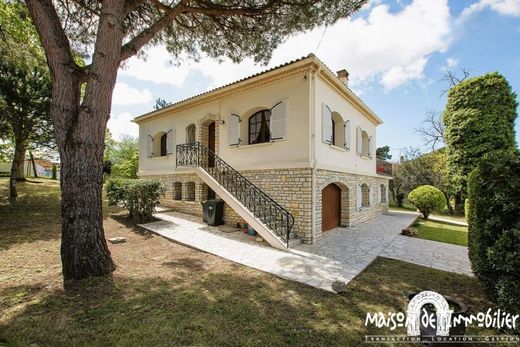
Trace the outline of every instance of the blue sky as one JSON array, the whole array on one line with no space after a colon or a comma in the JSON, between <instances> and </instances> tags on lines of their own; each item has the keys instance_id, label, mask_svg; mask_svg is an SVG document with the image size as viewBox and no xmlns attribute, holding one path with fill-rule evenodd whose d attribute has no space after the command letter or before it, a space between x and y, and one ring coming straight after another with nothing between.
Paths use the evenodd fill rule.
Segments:
<instances>
[{"instance_id":1,"label":"blue sky","mask_svg":"<svg viewBox=\"0 0 520 347\"><path fill-rule=\"evenodd\" d=\"M377 132L377 146L389 145L397 156L399 148L414 146L427 151L415 130L429 111L442 111L447 98L440 93L448 87L441 79L447 68L459 74L461 68L467 69L472 77L496 70L506 76L516 94L520 94L520 0L405 0L385 1L375 0L370 2L351 19L345 19L328 28L321 27L292 37L274 51L272 60L267 67L256 65L249 59L238 65L227 61L221 64L206 57L197 63L186 60L174 61L161 46L148 49L146 60L131 58L120 71L115 91L109 128L116 137L126 133L137 137L137 126L129 122L134 117L151 110L157 97L172 101L177 101L313 52L334 71L344 68L348 70L351 77L349 85L384 121ZM520 144L520 121L516 121L517 140Z\"/></svg>"}]
</instances>

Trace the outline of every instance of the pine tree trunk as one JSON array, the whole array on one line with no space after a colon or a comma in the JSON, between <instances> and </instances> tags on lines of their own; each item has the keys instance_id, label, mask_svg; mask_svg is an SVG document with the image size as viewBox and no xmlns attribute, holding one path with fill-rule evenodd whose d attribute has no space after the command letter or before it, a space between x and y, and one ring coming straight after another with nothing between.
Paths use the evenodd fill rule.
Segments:
<instances>
[{"instance_id":1,"label":"pine tree trunk","mask_svg":"<svg viewBox=\"0 0 520 347\"><path fill-rule=\"evenodd\" d=\"M25 159L25 154L26 150L25 145L16 141L14 154L12 163L11 168L9 184L9 190L10 194L9 195L13 198L18 196L16 186L16 181L18 181L20 177L19 174L20 162L22 166ZM23 177L23 165L22 167L22 179Z\"/></svg>"},{"instance_id":2,"label":"pine tree trunk","mask_svg":"<svg viewBox=\"0 0 520 347\"><path fill-rule=\"evenodd\" d=\"M85 148L87 144L71 141L64 144L60 150L62 167L60 180L62 189L62 233L61 254L64 279L80 279L92 276L100 276L108 274L115 270L115 265L112 260L104 235L102 207L102 164L103 142L94 141ZM79 123L75 131L79 133L89 131Z\"/></svg>"},{"instance_id":3,"label":"pine tree trunk","mask_svg":"<svg viewBox=\"0 0 520 347\"><path fill-rule=\"evenodd\" d=\"M26 180L25 175L25 153L26 151L24 149L23 153L20 154L20 158L21 158L18 162L17 176L16 181L21 182L25 181Z\"/></svg>"},{"instance_id":4,"label":"pine tree trunk","mask_svg":"<svg viewBox=\"0 0 520 347\"><path fill-rule=\"evenodd\" d=\"M36 179L38 176L37 170L34 158L32 151L29 151L31 163L33 168L34 176Z\"/></svg>"}]
</instances>

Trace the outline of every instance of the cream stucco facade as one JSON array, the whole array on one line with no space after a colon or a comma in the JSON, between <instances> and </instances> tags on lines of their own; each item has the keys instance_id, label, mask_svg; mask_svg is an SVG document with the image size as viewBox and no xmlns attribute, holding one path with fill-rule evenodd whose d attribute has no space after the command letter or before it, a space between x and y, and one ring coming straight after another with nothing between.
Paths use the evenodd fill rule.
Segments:
<instances>
[{"instance_id":1,"label":"cream stucco facade","mask_svg":"<svg viewBox=\"0 0 520 347\"><path fill-rule=\"evenodd\" d=\"M339 225L354 225L387 210L388 177L376 175L375 143L377 126L383 122L322 63L312 55L217 89L174 104L166 108L138 117L134 120L139 125L139 177L154 177L162 180L168 190L162 202L182 211L200 214L199 201L206 200L207 186L198 178L195 169L176 167L176 145L198 140L207 147L210 123L214 123L214 152L257 186L290 211L296 220L293 232L305 242L315 242L322 234L322 192L326 185L334 184L341 190L341 216ZM249 144L249 139L256 137L251 132L264 126L265 119L255 129L250 117L259 111L270 110L269 142ZM195 182L195 201L192 201L191 194L183 190L182 198L173 191L177 181L177 188ZM225 209L225 221L230 224L243 223L243 220L228 207ZM195 126L195 137L187 128ZM190 194L190 201L186 201L185 195Z\"/></svg>"}]
</instances>

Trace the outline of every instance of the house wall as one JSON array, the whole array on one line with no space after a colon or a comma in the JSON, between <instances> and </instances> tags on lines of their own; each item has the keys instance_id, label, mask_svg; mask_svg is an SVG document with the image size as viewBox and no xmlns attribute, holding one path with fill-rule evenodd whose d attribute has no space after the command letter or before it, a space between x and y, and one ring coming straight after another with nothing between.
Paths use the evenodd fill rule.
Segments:
<instances>
[{"instance_id":1,"label":"house wall","mask_svg":"<svg viewBox=\"0 0 520 347\"><path fill-rule=\"evenodd\" d=\"M315 78L315 101L314 105L315 123L315 135L314 139L315 151L315 160L320 167L335 171L343 171L351 173L375 175L376 171L375 145L376 141L376 125L365 116L351 103L333 89L324 81L320 78ZM322 107L323 103L329 106L332 112L338 112L344 121L350 120L349 138L350 136L350 150L346 150L323 142L322 133ZM373 147L373 153L372 158L359 156L356 152L356 129L358 126L367 131L368 135L373 137L372 145Z\"/></svg>"},{"instance_id":2,"label":"house wall","mask_svg":"<svg viewBox=\"0 0 520 347\"><path fill-rule=\"evenodd\" d=\"M139 176L176 173L175 160L175 153L161 157L147 158L147 136L153 136L160 132L166 132L171 129L175 129L175 145L186 143L185 128L192 123L197 124L196 135L197 140L205 140L207 136L207 129L201 126L201 119L222 119L225 123L218 126L217 133L218 153L220 157L237 170L308 166L310 137L309 132L309 81L302 72L283 79L279 79L268 84L261 85L221 99L181 111L142 122L139 127ZM282 99L286 99L288 104L287 131L286 139L262 144L247 145L248 117L260 109L270 108ZM239 146L228 146L228 116L232 113L240 115L241 119L241 136L244 142Z\"/></svg>"},{"instance_id":3,"label":"house wall","mask_svg":"<svg viewBox=\"0 0 520 347\"><path fill-rule=\"evenodd\" d=\"M341 221L344 226L353 226L366 221L375 217L380 213L388 211L388 186L389 178L380 176L376 177L363 175L351 174L342 172L318 169L316 173L316 198L315 202L316 206L316 217L315 221L316 239L319 239L322 235L321 225L322 221L321 215L322 211L322 190L329 184L334 183L342 189L341 201L341 213L342 211ZM358 208L356 204L356 197L357 191L356 186L364 183L370 186L370 206ZM386 188L386 203L379 201L377 191L383 183Z\"/></svg>"}]
</instances>

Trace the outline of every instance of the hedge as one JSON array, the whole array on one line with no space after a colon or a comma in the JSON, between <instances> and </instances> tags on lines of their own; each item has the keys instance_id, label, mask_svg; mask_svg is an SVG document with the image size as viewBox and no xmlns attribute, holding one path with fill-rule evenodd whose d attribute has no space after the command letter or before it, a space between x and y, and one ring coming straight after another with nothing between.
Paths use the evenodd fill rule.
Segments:
<instances>
[{"instance_id":1,"label":"hedge","mask_svg":"<svg viewBox=\"0 0 520 347\"><path fill-rule=\"evenodd\" d=\"M160 181L149 179L121 179L115 178L108 180L105 187L107 192L108 201L110 205L121 205L127 209L134 222L145 222L153 220L153 212L160 196L164 194L165 189Z\"/></svg>"},{"instance_id":2,"label":"hedge","mask_svg":"<svg viewBox=\"0 0 520 347\"><path fill-rule=\"evenodd\" d=\"M469 178L468 190L470 201L468 239L469 255L473 271L478 279L482 281L491 297L501 308L511 313L520 313L520 158L518 152L495 153L486 157L472 173Z\"/></svg>"}]
</instances>

